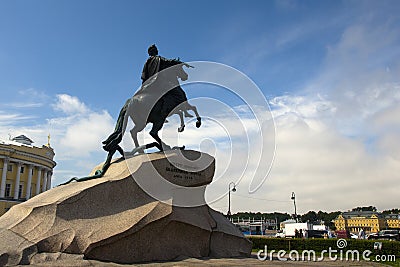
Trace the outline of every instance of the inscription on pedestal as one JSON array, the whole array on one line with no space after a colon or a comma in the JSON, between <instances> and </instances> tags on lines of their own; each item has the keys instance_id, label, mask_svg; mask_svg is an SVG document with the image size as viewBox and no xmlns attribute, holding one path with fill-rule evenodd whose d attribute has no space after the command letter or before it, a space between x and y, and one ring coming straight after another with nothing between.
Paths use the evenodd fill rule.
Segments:
<instances>
[{"instance_id":1,"label":"inscription on pedestal","mask_svg":"<svg viewBox=\"0 0 400 267\"><path fill-rule=\"evenodd\" d=\"M197 169L195 167L182 164L176 162L170 163L169 162L169 166L166 167L166 171L170 173L172 173L174 179L175 178L187 180L193 180L195 176L196 177L200 177L203 175L203 171L194 171L192 172L181 169L179 168L189 169L193 169L193 170Z\"/></svg>"},{"instance_id":2,"label":"inscription on pedestal","mask_svg":"<svg viewBox=\"0 0 400 267\"><path fill-rule=\"evenodd\" d=\"M167 160L153 160L152 165L156 170L163 180L169 181L171 183L179 186L190 187L205 185L211 183L214 172L215 165L214 160L215 159L205 153L201 158L196 154L201 154L198 152L189 150L182 152L186 155L183 156L175 151L167 152Z\"/></svg>"}]
</instances>

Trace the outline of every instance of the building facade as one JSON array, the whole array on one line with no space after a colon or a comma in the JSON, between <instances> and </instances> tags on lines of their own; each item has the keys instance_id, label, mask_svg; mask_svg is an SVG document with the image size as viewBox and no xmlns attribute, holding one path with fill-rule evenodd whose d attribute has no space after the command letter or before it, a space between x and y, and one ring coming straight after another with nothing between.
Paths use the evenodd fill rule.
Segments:
<instances>
[{"instance_id":1,"label":"building facade","mask_svg":"<svg viewBox=\"0 0 400 267\"><path fill-rule=\"evenodd\" d=\"M13 206L41 193L51 188L51 177L56 163L53 159L55 154L49 143L40 147L32 146L33 141L24 135L20 135L10 140L0 140L0 173L1 177L0 184L0 216Z\"/></svg>"},{"instance_id":2,"label":"building facade","mask_svg":"<svg viewBox=\"0 0 400 267\"><path fill-rule=\"evenodd\" d=\"M399 229L400 231L400 214L389 214L385 216L386 224L388 228L393 229Z\"/></svg>"},{"instance_id":3,"label":"building facade","mask_svg":"<svg viewBox=\"0 0 400 267\"><path fill-rule=\"evenodd\" d=\"M349 212L345 212L341 214L334 220L335 226L337 230L348 230L353 233L358 233L362 229L367 233L374 233L378 232L383 229L398 229L400 222L398 215L394 216L383 216L381 213L372 211L351 211Z\"/></svg>"}]
</instances>

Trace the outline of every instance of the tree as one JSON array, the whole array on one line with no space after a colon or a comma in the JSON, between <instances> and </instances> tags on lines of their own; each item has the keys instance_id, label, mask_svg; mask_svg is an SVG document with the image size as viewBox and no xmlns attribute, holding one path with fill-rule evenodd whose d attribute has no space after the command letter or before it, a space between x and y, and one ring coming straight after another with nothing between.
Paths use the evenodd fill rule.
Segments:
<instances>
[{"instance_id":1,"label":"tree","mask_svg":"<svg viewBox=\"0 0 400 267\"><path fill-rule=\"evenodd\" d=\"M312 223L317 221L318 219L317 213L314 211L310 211L305 214L301 216L301 221L305 222L309 222Z\"/></svg>"},{"instance_id":2,"label":"tree","mask_svg":"<svg viewBox=\"0 0 400 267\"><path fill-rule=\"evenodd\" d=\"M396 208L392 208L394 209L386 210L382 211L382 214L400 214L400 209Z\"/></svg>"},{"instance_id":3,"label":"tree","mask_svg":"<svg viewBox=\"0 0 400 267\"><path fill-rule=\"evenodd\" d=\"M373 206L370 206L366 207L361 207L353 208L352 211L370 211L377 212L377 208Z\"/></svg>"}]
</instances>

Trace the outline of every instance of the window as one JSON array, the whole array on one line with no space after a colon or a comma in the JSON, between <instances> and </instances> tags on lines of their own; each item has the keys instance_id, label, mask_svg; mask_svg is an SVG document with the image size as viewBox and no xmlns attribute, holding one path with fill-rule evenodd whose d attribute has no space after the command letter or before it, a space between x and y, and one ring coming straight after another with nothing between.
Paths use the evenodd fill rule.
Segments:
<instances>
[{"instance_id":1,"label":"window","mask_svg":"<svg viewBox=\"0 0 400 267\"><path fill-rule=\"evenodd\" d=\"M18 198L20 199L22 196L23 188L23 184L20 184L19 187Z\"/></svg>"},{"instance_id":2,"label":"window","mask_svg":"<svg viewBox=\"0 0 400 267\"><path fill-rule=\"evenodd\" d=\"M33 176L34 172L34 169L32 168L31 173Z\"/></svg>"},{"instance_id":3,"label":"window","mask_svg":"<svg viewBox=\"0 0 400 267\"><path fill-rule=\"evenodd\" d=\"M13 166L11 163L9 166L8 164L8 168L7 166L9 172L12 172L13 168Z\"/></svg>"},{"instance_id":4,"label":"window","mask_svg":"<svg viewBox=\"0 0 400 267\"><path fill-rule=\"evenodd\" d=\"M20 169L20 172L21 174L25 172L24 171L25 167L23 165Z\"/></svg>"},{"instance_id":5,"label":"window","mask_svg":"<svg viewBox=\"0 0 400 267\"><path fill-rule=\"evenodd\" d=\"M11 184L6 184L5 191L5 197L10 197L11 188Z\"/></svg>"}]
</instances>

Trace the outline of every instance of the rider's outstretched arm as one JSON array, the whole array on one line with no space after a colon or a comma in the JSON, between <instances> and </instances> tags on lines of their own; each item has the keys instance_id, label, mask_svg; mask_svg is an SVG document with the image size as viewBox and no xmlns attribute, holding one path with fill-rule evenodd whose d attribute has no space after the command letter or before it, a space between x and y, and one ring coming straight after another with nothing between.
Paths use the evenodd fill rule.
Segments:
<instances>
[{"instance_id":1,"label":"rider's outstretched arm","mask_svg":"<svg viewBox=\"0 0 400 267\"><path fill-rule=\"evenodd\" d=\"M186 67L190 68L194 68L194 67L184 62L180 61L179 57L176 59L167 59L163 58L169 63L170 66L179 65L177 64L182 64Z\"/></svg>"}]
</instances>

